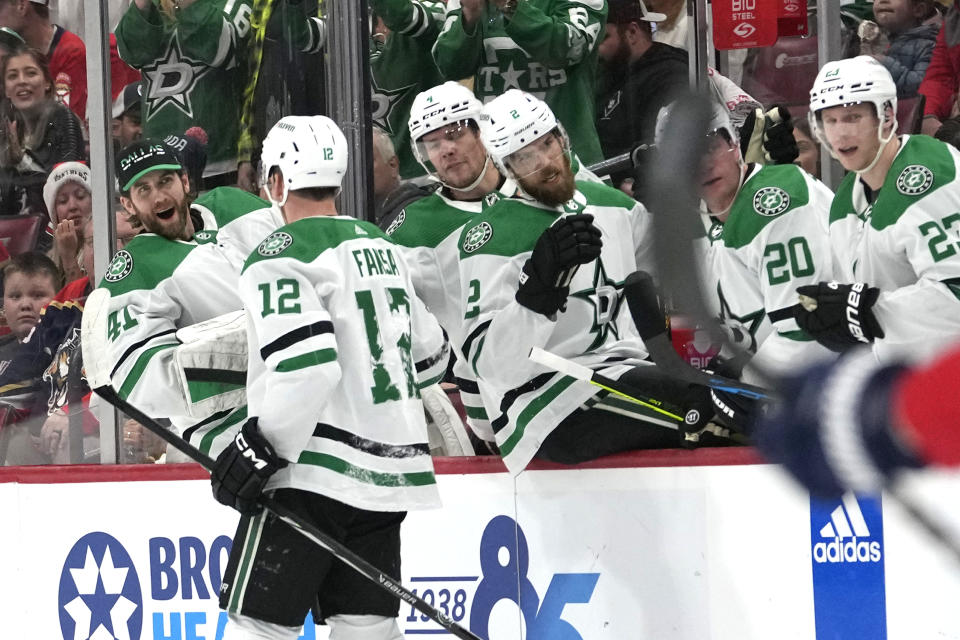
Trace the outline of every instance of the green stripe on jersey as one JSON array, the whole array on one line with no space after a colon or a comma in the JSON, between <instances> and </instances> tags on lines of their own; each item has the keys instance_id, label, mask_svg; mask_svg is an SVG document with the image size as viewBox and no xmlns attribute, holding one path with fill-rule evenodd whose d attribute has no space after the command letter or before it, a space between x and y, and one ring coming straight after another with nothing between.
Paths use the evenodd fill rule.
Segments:
<instances>
[{"instance_id":1,"label":"green stripe on jersey","mask_svg":"<svg viewBox=\"0 0 960 640\"><path fill-rule=\"evenodd\" d=\"M483 407L475 407L464 404L465 413L470 419L487 420L488 418L487 413Z\"/></svg>"},{"instance_id":2,"label":"green stripe on jersey","mask_svg":"<svg viewBox=\"0 0 960 640\"><path fill-rule=\"evenodd\" d=\"M247 406L242 406L225 418L223 422L204 434L198 447L204 454L209 454L215 439L232 426L246 420L247 416Z\"/></svg>"},{"instance_id":3,"label":"green stripe on jersey","mask_svg":"<svg viewBox=\"0 0 960 640\"><path fill-rule=\"evenodd\" d=\"M435 248L445 239L462 227L470 218L472 212L460 210L449 204L439 195L435 193L406 206L402 214L403 218L390 235L391 239L398 244L407 247L424 247Z\"/></svg>"},{"instance_id":4,"label":"green stripe on jersey","mask_svg":"<svg viewBox=\"0 0 960 640\"><path fill-rule=\"evenodd\" d=\"M726 247L739 248L749 245L765 226L792 211L807 204L809 200L809 191L803 171L794 164L764 166L747 180L741 188L732 206L729 217L723 225L723 240Z\"/></svg>"},{"instance_id":5,"label":"green stripe on jersey","mask_svg":"<svg viewBox=\"0 0 960 640\"><path fill-rule=\"evenodd\" d=\"M276 371L283 373L290 372L330 362L335 361L337 357L337 353L335 349L331 348L325 348L283 360L276 367Z\"/></svg>"},{"instance_id":6,"label":"green stripe on jersey","mask_svg":"<svg viewBox=\"0 0 960 640\"><path fill-rule=\"evenodd\" d=\"M244 190L234 187L218 187L207 192L197 198L194 203L209 210L220 228L234 221L248 213L265 208L270 207L270 203Z\"/></svg>"},{"instance_id":7,"label":"green stripe on jersey","mask_svg":"<svg viewBox=\"0 0 960 640\"><path fill-rule=\"evenodd\" d=\"M250 266L259 262L276 258L291 258L304 263L311 263L327 250L335 248L347 241L366 238L377 238L392 243L382 230L370 223L348 217L315 216L297 221L282 227L269 236L249 257L243 267L245 272ZM286 234L291 241L286 247L277 252L260 252L266 242L281 234Z\"/></svg>"},{"instance_id":8,"label":"green stripe on jersey","mask_svg":"<svg viewBox=\"0 0 960 640\"><path fill-rule=\"evenodd\" d=\"M139 380L148 365L151 358L160 351L176 347L179 343L158 345L143 352L138 358L130 372L125 379L118 392L118 394L122 399L126 400Z\"/></svg>"},{"instance_id":9,"label":"green stripe on jersey","mask_svg":"<svg viewBox=\"0 0 960 640\"><path fill-rule=\"evenodd\" d=\"M364 483L387 487L424 486L436 484L434 473L430 471L407 473L391 473L374 471L357 466L342 459L328 454L310 451L303 451L296 463L322 467Z\"/></svg>"},{"instance_id":10,"label":"green stripe on jersey","mask_svg":"<svg viewBox=\"0 0 960 640\"><path fill-rule=\"evenodd\" d=\"M243 383L235 383L220 381L216 382L212 381L187 381L191 402L197 402L206 399L244 387Z\"/></svg>"},{"instance_id":11,"label":"green stripe on jersey","mask_svg":"<svg viewBox=\"0 0 960 640\"><path fill-rule=\"evenodd\" d=\"M500 447L502 456L507 456L515 447L523 436L527 424L558 396L575 382L575 378L568 376L563 376L562 378L533 400L521 411L516 422L516 427L513 432Z\"/></svg>"},{"instance_id":12,"label":"green stripe on jersey","mask_svg":"<svg viewBox=\"0 0 960 640\"><path fill-rule=\"evenodd\" d=\"M154 234L140 234L133 238L124 249L116 254L107 272L114 270L119 274L126 273L112 282L104 277L99 286L108 289L113 297L137 290L152 290L162 281L169 278L189 253L197 248L196 244L170 240Z\"/></svg>"}]
</instances>

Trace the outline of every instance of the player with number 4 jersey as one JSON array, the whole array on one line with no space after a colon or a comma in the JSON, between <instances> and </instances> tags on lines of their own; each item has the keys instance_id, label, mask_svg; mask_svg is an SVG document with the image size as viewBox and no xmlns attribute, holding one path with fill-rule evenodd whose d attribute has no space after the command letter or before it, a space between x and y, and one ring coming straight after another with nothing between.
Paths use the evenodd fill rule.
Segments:
<instances>
[{"instance_id":1,"label":"player with number 4 jersey","mask_svg":"<svg viewBox=\"0 0 960 640\"><path fill-rule=\"evenodd\" d=\"M926 359L960 336L960 181L960 152L943 142L921 135L896 135L896 88L888 71L871 57L863 56L828 63L820 70L811 92L810 124L818 137L849 172L838 188L831 208L829 231L835 258L835 280L799 288L804 304L796 313L798 324L826 346L839 352L858 344L871 344L876 357L881 361Z\"/></svg>"}]
</instances>

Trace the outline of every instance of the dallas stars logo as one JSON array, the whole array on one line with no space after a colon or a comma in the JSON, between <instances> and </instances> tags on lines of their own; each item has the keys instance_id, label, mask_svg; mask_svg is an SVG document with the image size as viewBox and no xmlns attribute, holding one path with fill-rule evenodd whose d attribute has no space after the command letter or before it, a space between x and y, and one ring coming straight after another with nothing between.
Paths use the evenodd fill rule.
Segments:
<instances>
[{"instance_id":1,"label":"dallas stars logo","mask_svg":"<svg viewBox=\"0 0 960 640\"><path fill-rule=\"evenodd\" d=\"M259 246L257 251L261 256L270 257L279 254L292 244L293 240L292 236L284 232L275 232L266 238Z\"/></svg>"},{"instance_id":2,"label":"dallas stars logo","mask_svg":"<svg viewBox=\"0 0 960 640\"><path fill-rule=\"evenodd\" d=\"M758 190L753 199L753 208L759 215L768 217L775 216L785 211L790 206L790 198L786 191L778 187L766 187Z\"/></svg>"},{"instance_id":3,"label":"dallas stars logo","mask_svg":"<svg viewBox=\"0 0 960 640\"><path fill-rule=\"evenodd\" d=\"M108 267L104 278L109 282L115 282L120 280L127 276L132 270L134 261L131 254L127 250L122 250L117 252Z\"/></svg>"},{"instance_id":4,"label":"dallas stars logo","mask_svg":"<svg viewBox=\"0 0 960 640\"><path fill-rule=\"evenodd\" d=\"M401 210L399 214L389 226L385 232L387 235L391 235L404 223L405 219L405 210Z\"/></svg>"},{"instance_id":5,"label":"dallas stars logo","mask_svg":"<svg viewBox=\"0 0 960 640\"><path fill-rule=\"evenodd\" d=\"M758 310L741 316L734 313L726 299L722 289L721 283L717 283L717 291L720 307L720 320L733 319L754 338L765 317L765 309L761 308Z\"/></svg>"},{"instance_id":6,"label":"dallas stars logo","mask_svg":"<svg viewBox=\"0 0 960 640\"><path fill-rule=\"evenodd\" d=\"M203 244L211 242L215 239L215 233L208 231L199 231L194 234L193 239L199 244Z\"/></svg>"},{"instance_id":7,"label":"dallas stars logo","mask_svg":"<svg viewBox=\"0 0 960 640\"><path fill-rule=\"evenodd\" d=\"M616 323L622 300L621 292L623 287L623 282L610 279L606 273L602 258L595 260L593 287L571 293L569 297L583 300L593 307L594 315L593 323L590 332L596 335L588 350L594 349L605 343L610 335L619 340L619 332Z\"/></svg>"},{"instance_id":8,"label":"dallas stars logo","mask_svg":"<svg viewBox=\"0 0 960 640\"><path fill-rule=\"evenodd\" d=\"M463 248L464 252L469 253L475 252L490 240L493 233L492 226L487 222L482 222L467 231L464 239Z\"/></svg>"},{"instance_id":9,"label":"dallas stars logo","mask_svg":"<svg viewBox=\"0 0 960 640\"><path fill-rule=\"evenodd\" d=\"M372 74L371 103L373 121L391 136L395 136L399 127L395 127L395 115L399 115L398 105L405 103L417 85L414 83L401 87L390 89L380 87L375 74ZM406 128L406 122L402 122L402 126Z\"/></svg>"},{"instance_id":10,"label":"dallas stars logo","mask_svg":"<svg viewBox=\"0 0 960 640\"><path fill-rule=\"evenodd\" d=\"M933 175L930 169L922 165L911 165L904 168L898 177L896 182L897 190L904 195L913 196L921 194L929 190L933 183Z\"/></svg>"},{"instance_id":11,"label":"dallas stars logo","mask_svg":"<svg viewBox=\"0 0 960 640\"><path fill-rule=\"evenodd\" d=\"M176 31L171 39L164 57L155 61L153 65L143 68L143 74L147 81L148 89L144 97L147 103L148 113L152 114L169 104L182 112L189 118L193 118L192 94L200 78L210 71L211 67L201 62L189 59L182 54Z\"/></svg>"}]
</instances>

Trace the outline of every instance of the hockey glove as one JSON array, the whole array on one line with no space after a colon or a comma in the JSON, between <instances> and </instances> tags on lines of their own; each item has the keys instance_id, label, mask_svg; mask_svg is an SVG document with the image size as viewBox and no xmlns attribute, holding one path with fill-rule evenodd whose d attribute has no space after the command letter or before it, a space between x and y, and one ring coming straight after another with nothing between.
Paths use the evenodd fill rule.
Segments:
<instances>
[{"instance_id":1,"label":"hockey glove","mask_svg":"<svg viewBox=\"0 0 960 640\"><path fill-rule=\"evenodd\" d=\"M538 313L551 317L564 308L569 289L569 284L579 265L590 263L600 255L602 245L601 232L593 223L593 216L587 213L562 217L544 231L538 239L530 257L523 266L516 298L518 303Z\"/></svg>"},{"instance_id":2,"label":"hockey glove","mask_svg":"<svg viewBox=\"0 0 960 640\"><path fill-rule=\"evenodd\" d=\"M740 139L741 151L745 161L763 164L790 164L800 155L793 133L793 126L790 113L785 107L775 106L764 114L760 108L748 115L740 131Z\"/></svg>"},{"instance_id":3,"label":"hockey glove","mask_svg":"<svg viewBox=\"0 0 960 640\"><path fill-rule=\"evenodd\" d=\"M782 464L803 485L813 493L824 496L836 496L848 490L871 492L881 489L891 475L901 469L920 467L920 462L915 453L899 440L892 419L893 387L903 374L903 367L878 364L870 349L861 349L846 354L838 360L820 364L783 381L780 396L782 400L757 417L752 429L756 445L770 461Z\"/></svg>"},{"instance_id":4,"label":"hockey glove","mask_svg":"<svg viewBox=\"0 0 960 640\"><path fill-rule=\"evenodd\" d=\"M727 428L746 435L750 435L751 420L758 407L757 400L740 394L734 394L718 389L710 389L710 396L717 421Z\"/></svg>"},{"instance_id":5,"label":"hockey glove","mask_svg":"<svg viewBox=\"0 0 960 640\"><path fill-rule=\"evenodd\" d=\"M269 478L277 471L286 466L287 462L279 458L271 444L261 433L255 417L249 419L243 426L233 441L218 457L211 473L211 479L214 498L220 503L231 507L245 515L255 515L263 509L258 500Z\"/></svg>"},{"instance_id":6,"label":"hockey glove","mask_svg":"<svg viewBox=\"0 0 960 640\"><path fill-rule=\"evenodd\" d=\"M816 285L806 285L796 288L802 303L794 308L794 317L800 328L822 345L836 352L842 352L860 343L869 343L885 335L871 309L879 297L879 289L862 283L842 284L835 282L821 282Z\"/></svg>"}]
</instances>

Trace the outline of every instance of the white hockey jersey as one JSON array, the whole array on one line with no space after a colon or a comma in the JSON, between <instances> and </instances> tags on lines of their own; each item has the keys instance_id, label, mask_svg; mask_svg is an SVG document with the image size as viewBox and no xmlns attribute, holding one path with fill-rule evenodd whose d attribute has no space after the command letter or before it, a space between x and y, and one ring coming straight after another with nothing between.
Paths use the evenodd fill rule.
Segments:
<instances>
[{"instance_id":1,"label":"white hockey jersey","mask_svg":"<svg viewBox=\"0 0 960 640\"><path fill-rule=\"evenodd\" d=\"M787 374L806 363L835 356L800 330L793 318L791 308L798 303L797 286L832 280L833 271L831 247L827 229L830 205L834 195L827 187L794 164L766 166L753 165L731 207L725 223L705 216L710 241L708 290L715 292L721 320L750 332L756 340L757 350L751 362L767 374Z\"/></svg>"},{"instance_id":2,"label":"white hockey jersey","mask_svg":"<svg viewBox=\"0 0 960 640\"><path fill-rule=\"evenodd\" d=\"M643 206L616 189L600 184L578 181L574 199L562 207L550 208L522 197L499 200L465 226L460 236L460 278L467 286L461 293L466 325L461 349L477 376L500 450L508 469L517 474L524 469L545 438L563 419L598 393L598 387L546 369L528 360L529 349L536 346L616 378L648 356L621 296L625 277L638 269L653 270L653 252L650 216ZM554 321L517 303L515 297L522 268L542 232L563 214L590 213L603 236L601 258L580 268L572 280L566 308Z\"/></svg>"},{"instance_id":3,"label":"white hockey jersey","mask_svg":"<svg viewBox=\"0 0 960 640\"><path fill-rule=\"evenodd\" d=\"M318 493L367 510L397 511L435 506L439 503L419 387L434 384L444 375L449 352L440 326L415 294L406 264L396 246L375 226L352 218L319 216L299 220L272 233L248 259L240 279L240 294L248 311L248 403L250 415L257 416L261 430L282 457L292 463L272 477L267 488L290 487Z\"/></svg>"},{"instance_id":4,"label":"white hockey jersey","mask_svg":"<svg viewBox=\"0 0 960 640\"><path fill-rule=\"evenodd\" d=\"M461 306L462 296L459 269L459 241L462 228L472 216L482 212L483 202L453 200L440 191L408 205L398 216L386 231L397 244L410 270L413 284L418 295L446 332L457 359L453 370L470 427L480 437L491 442L495 440L475 376L459 349L463 341L464 313ZM508 179L497 191L507 198L516 193L516 184Z\"/></svg>"},{"instance_id":5,"label":"white hockey jersey","mask_svg":"<svg viewBox=\"0 0 960 640\"><path fill-rule=\"evenodd\" d=\"M853 174L848 174L839 187L830 214L830 237L836 260L836 279L842 282L862 282L880 289L880 296L872 310L886 336L873 343L874 354L883 362L904 358L913 361L929 358L960 336L960 182L957 177L960 166L960 151L928 136L900 136L901 147L872 205L866 200L863 183Z\"/></svg>"}]
</instances>

